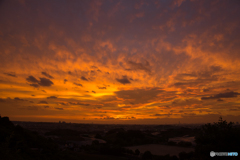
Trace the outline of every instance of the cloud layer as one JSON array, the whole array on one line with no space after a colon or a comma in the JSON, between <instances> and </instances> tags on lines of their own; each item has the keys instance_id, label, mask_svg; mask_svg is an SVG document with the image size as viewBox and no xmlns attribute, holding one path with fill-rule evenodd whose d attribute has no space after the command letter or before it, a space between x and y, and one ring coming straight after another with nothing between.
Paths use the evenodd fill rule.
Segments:
<instances>
[{"instance_id":1,"label":"cloud layer","mask_svg":"<svg viewBox=\"0 0 240 160\"><path fill-rule=\"evenodd\" d=\"M240 39L239 2L234 0L230 1L206 0L166 1L162 0L118 1L105 0L95 1L84 0L80 1L59 2L45 0L41 1L27 1L3 1L0 6L0 95L0 112L5 115L15 117L15 120L24 119L32 119L57 121L60 119L89 120L118 123L123 122L155 123L164 121L171 123L178 119L188 122L191 117L193 122L201 122L212 119L220 115L225 116L233 120L239 120L240 112L239 96L240 90L239 72L240 64Z\"/></svg>"}]
</instances>

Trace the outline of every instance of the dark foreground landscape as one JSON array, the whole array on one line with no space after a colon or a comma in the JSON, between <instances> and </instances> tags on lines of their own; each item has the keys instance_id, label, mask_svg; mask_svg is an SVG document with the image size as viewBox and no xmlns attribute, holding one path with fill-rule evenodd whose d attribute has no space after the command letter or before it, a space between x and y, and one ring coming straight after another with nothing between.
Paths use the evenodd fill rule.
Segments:
<instances>
[{"instance_id":1,"label":"dark foreground landscape","mask_svg":"<svg viewBox=\"0 0 240 160\"><path fill-rule=\"evenodd\" d=\"M239 159L239 156L221 156L210 157L210 151L221 152L240 152L240 125L225 121L220 117L219 121L213 124L197 125L117 125L81 124L61 122L57 123L35 122L11 122L8 117L0 117L0 149L1 159L6 160L93 160L113 160L139 160L143 159L160 160L194 160L217 159Z\"/></svg>"}]
</instances>

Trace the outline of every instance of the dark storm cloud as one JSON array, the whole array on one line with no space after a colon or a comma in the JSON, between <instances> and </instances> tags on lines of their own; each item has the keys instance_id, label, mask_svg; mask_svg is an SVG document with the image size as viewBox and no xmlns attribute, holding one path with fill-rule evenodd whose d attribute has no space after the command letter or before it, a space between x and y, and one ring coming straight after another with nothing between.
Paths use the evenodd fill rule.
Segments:
<instances>
[{"instance_id":1,"label":"dark storm cloud","mask_svg":"<svg viewBox=\"0 0 240 160\"><path fill-rule=\"evenodd\" d=\"M53 79L53 77L49 74L45 72L42 72L42 74L48 78Z\"/></svg>"},{"instance_id":2,"label":"dark storm cloud","mask_svg":"<svg viewBox=\"0 0 240 160\"><path fill-rule=\"evenodd\" d=\"M127 76L123 76L123 78L121 79L116 78L117 81L125 85L125 84L132 83L128 80Z\"/></svg>"},{"instance_id":3,"label":"dark storm cloud","mask_svg":"<svg viewBox=\"0 0 240 160\"><path fill-rule=\"evenodd\" d=\"M80 78L85 81L88 81L88 79L83 76Z\"/></svg>"},{"instance_id":4,"label":"dark storm cloud","mask_svg":"<svg viewBox=\"0 0 240 160\"><path fill-rule=\"evenodd\" d=\"M226 98L230 98L237 97L240 93L236 92L232 92L234 91L231 92L221 93L208 97L203 97L200 99L204 100L213 99Z\"/></svg>"},{"instance_id":5,"label":"dark storm cloud","mask_svg":"<svg viewBox=\"0 0 240 160\"><path fill-rule=\"evenodd\" d=\"M131 61L126 62L131 66L131 69L129 70L142 70L148 73L151 73L151 71L149 67L150 67L150 65L148 61L147 61L144 63L139 63Z\"/></svg>"},{"instance_id":6,"label":"dark storm cloud","mask_svg":"<svg viewBox=\"0 0 240 160\"><path fill-rule=\"evenodd\" d=\"M37 104L48 104L48 102L46 101L41 101Z\"/></svg>"},{"instance_id":7,"label":"dark storm cloud","mask_svg":"<svg viewBox=\"0 0 240 160\"><path fill-rule=\"evenodd\" d=\"M58 97L54 96L49 96L51 97L47 97L47 99L56 99Z\"/></svg>"},{"instance_id":8,"label":"dark storm cloud","mask_svg":"<svg viewBox=\"0 0 240 160\"><path fill-rule=\"evenodd\" d=\"M64 79L64 84L69 80L65 79Z\"/></svg>"},{"instance_id":9,"label":"dark storm cloud","mask_svg":"<svg viewBox=\"0 0 240 160\"><path fill-rule=\"evenodd\" d=\"M35 77L31 76L27 77L29 78L26 78L27 81L31 83L39 83L39 82Z\"/></svg>"},{"instance_id":10,"label":"dark storm cloud","mask_svg":"<svg viewBox=\"0 0 240 160\"><path fill-rule=\"evenodd\" d=\"M39 85L42 86L49 86L53 85L53 82L50 80L46 78L40 78L40 80Z\"/></svg>"},{"instance_id":11,"label":"dark storm cloud","mask_svg":"<svg viewBox=\"0 0 240 160\"><path fill-rule=\"evenodd\" d=\"M60 110L65 110L62 108L55 107L55 109Z\"/></svg>"},{"instance_id":12,"label":"dark storm cloud","mask_svg":"<svg viewBox=\"0 0 240 160\"><path fill-rule=\"evenodd\" d=\"M81 86L82 88L82 84L78 83L72 83L78 86Z\"/></svg>"},{"instance_id":13,"label":"dark storm cloud","mask_svg":"<svg viewBox=\"0 0 240 160\"><path fill-rule=\"evenodd\" d=\"M92 91L92 93L97 93L94 91Z\"/></svg>"},{"instance_id":14,"label":"dark storm cloud","mask_svg":"<svg viewBox=\"0 0 240 160\"><path fill-rule=\"evenodd\" d=\"M4 73L5 75L13 77L17 77L15 73L13 72L9 72L11 73Z\"/></svg>"}]
</instances>

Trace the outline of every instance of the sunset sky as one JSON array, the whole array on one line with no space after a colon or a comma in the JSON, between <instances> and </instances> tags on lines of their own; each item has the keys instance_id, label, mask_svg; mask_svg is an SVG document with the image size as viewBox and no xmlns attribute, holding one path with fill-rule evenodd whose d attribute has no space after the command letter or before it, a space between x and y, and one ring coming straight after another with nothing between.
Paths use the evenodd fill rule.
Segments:
<instances>
[{"instance_id":1,"label":"sunset sky","mask_svg":"<svg viewBox=\"0 0 240 160\"><path fill-rule=\"evenodd\" d=\"M0 5L0 116L8 116L10 120L29 121L48 121L55 122L60 121L86 123L164 124L181 123L202 123L218 121L219 115L230 121L240 121L240 0L175 0L96 0L2 0Z\"/></svg>"}]
</instances>

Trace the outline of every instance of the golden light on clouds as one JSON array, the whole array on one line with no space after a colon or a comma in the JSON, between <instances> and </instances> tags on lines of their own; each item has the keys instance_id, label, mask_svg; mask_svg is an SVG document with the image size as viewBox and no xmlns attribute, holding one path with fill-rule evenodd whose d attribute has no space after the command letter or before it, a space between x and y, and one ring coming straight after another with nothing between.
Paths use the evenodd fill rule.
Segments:
<instances>
[{"instance_id":1,"label":"golden light on clouds","mask_svg":"<svg viewBox=\"0 0 240 160\"><path fill-rule=\"evenodd\" d=\"M179 121L187 123L201 123L214 121L221 115L230 120L236 121L240 120L240 82L239 78L240 72L240 32L239 9L240 3L236 1L165 1L147 1L143 0L137 1L74 1L70 2L50 1L19 1L2 1L0 7L0 114L15 120L44 121L57 121L62 120L76 122L113 123L178 123Z\"/></svg>"}]
</instances>

